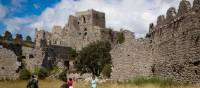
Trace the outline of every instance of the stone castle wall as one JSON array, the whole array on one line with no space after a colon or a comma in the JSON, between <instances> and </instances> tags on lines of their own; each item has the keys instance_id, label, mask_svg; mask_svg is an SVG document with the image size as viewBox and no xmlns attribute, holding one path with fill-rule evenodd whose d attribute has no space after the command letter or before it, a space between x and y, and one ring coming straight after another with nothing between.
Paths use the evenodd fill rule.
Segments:
<instances>
[{"instance_id":1,"label":"stone castle wall","mask_svg":"<svg viewBox=\"0 0 200 88\"><path fill-rule=\"evenodd\" d=\"M175 9L175 8L172 7L168 9L166 16L162 15L158 17L157 21L157 25L150 24L150 30L148 34L147 35L147 39L151 40L152 54L154 56L155 60L153 67L153 74L157 76L159 76L163 78L171 78L175 80L180 81L196 83L200 82L200 68L199 70L200 64L200 11L199 9L200 5L200 1L198 0L194 0L192 8L190 4L187 0L182 0L180 3L179 8L177 13Z\"/></svg>"},{"instance_id":2,"label":"stone castle wall","mask_svg":"<svg viewBox=\"0 0 200 88\"><path fill-rule=\"evenodd\" d=\"M21 63L17 61L17 57L13 51L3 48L0 48L0 80L15 80L19 78L19 73L18 69L20 65L21 67Z\"/></svg>"},{"instance_id":3,"label":"stone castle wall","mask_svg":"<svg viewBox=\"0 0 200 88\"><path fill-rule=\"evenodd\" d=\"M136 77L141 76L150 76L152 75L151 68L152 64L153 66L153 59L150 52L150 48L148 46L148 42L144 39L135 39L133 33L128 31L123 31L123 32L125 36L125 42L121 44L116 45L111 51L112 62L113 66L111 79L120 81L125 80Z\"/></svg>"}]
</instances>

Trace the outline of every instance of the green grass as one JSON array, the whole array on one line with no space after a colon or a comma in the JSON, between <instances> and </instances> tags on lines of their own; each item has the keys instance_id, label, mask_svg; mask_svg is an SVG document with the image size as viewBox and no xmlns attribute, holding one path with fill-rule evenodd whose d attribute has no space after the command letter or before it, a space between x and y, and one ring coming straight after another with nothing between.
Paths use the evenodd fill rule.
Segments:
<instances>
[{"instance_id":1,"label":"green grass","mask_svg":"<svg viewBox=\"0 0 200 88\"><path fill-rule=\"evenodd\" d=\"M129 80L121 82L117 82L120 84L126 84L124 85L130 84L140 86L146 85L150 84L155 85L162 87L174 86L183 85L181 84L176 82L170 79L167 79L163 80L157 77L152 77L148 78L144 77L139 77L132 80Z\"/></svg>"}]
</instances>

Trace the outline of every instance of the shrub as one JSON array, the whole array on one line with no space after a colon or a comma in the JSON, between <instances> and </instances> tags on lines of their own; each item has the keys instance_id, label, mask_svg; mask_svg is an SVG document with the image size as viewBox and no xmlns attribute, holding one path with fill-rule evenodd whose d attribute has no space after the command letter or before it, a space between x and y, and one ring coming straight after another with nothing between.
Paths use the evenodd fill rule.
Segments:
<instances>
[{"instance_id":1,"label":"shrub","mask_svg":"<svg viewBox=\"0 0 200 88\"><path fill-rule=\"evenodd\" d=\"M117 43L121 44L125 41L125 37L123 32L118 32L117 35Z\"/></svg>"},{"instance_id":2,"label":"shrub","mask_svg":"<svg viewBox=\"0 0 200 88\"><path fill-rule=\"evenodd\" d=\"M63 81L66 82L67 78L67 70L65 70L59 74L59 78L58 79Z\"/></svg>"},{"instance_id":3,"label":"shrub","mask_svg":"<svg viewBox=\"0 0 200 88\"><path fill-rule=\"evenodd\" d=\"M46 68L42 67L41 67L38 73L39 80L40 79L44 79L49 76L50 70Z\"/></svg>"},{"instance_id":4,"label":"shrub","mask_svg":"<svg viewBox=\"0 0 200 88\"><path fill-rule=\"evenodd\" d=\"M30 78L31 76L31 72L25 68L24 68L20 70L20 79L21 79L25 80Z\"/></svg>"},{"instance_id":5,"label":"shrub","mask_svg":"<svg viewBox=\"0 0 200 88\"><path fill-rule=\"evenodd\" d=\"M111 67L113 67L109 64L106 64L103 68L102 72L102 76L105 78L110 78L112 70Z\"/></svg>"},{"instance_id":6,"label":"shrub","mask_svg":"<svg viewBox=\"0 0 200 88\"><path fill-rule=\"evenodd\" d=\"M97 76L99 76L102 71L104 65L109 64L111 64L111 56L110 54L111 46L109 42L98 41L90 44L86 47L85 47L80 51L79 55L76 60L75 66L78 72L83 73L81 74L86 73L91 73Z\"/></svg>"}]
</instances>

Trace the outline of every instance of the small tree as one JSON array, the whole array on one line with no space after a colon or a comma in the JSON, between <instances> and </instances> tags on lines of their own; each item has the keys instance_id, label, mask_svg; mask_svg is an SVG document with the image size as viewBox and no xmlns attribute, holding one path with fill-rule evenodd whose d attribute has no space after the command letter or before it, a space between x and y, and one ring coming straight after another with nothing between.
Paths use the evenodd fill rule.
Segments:
<instances>
[{"instance_id":1,"label":"small tree","mask_svg":"<svg viewBox=\"0 0 200 88\"><path fill-rule=\"evenodd\" d=\"M21 45L23 40L23 36L20 34L16 34L16 37L13 42L14 44L18 44Z\"/></svg>"},{"instance_id":2,"label":"small tree","mask_svg":"<svg viewBox=\"0 0 200 88\"><path fill-rule=\"evenodd\" d=\"M109 42L98 41L93 43L92 43L88 45L89 46L83 48L80 52L78 57L77 58L75 66L78 72L83 73L81 74L86 73L92 73L94 75L99 76L102 70L104 65L109 64L111 64L111 56L109 52L110 52L111 48L111 46Z\"/></svg>"},{"instance_id":3,"label":"small tree","mask_svg":"<svg viewBox=\"0 0 200 88\"><path fill-rule=\"evenodd\" d=\"M2 44L3 38L0 34L0 46Z\"/></svg>"},{"instance_id":4,"label":"small tree","mask_svg":"<svg viewBox=\"0 0 200 88\"><path fill-rule=\"evenodd\" d=\"M25 41L29 43L33 42L32 41L32 38L30 36L26 36L26 40Z\"/></svg>"},{"instance_id":5,"label":"small tree","mask_svg":"<svg viewBox=\"0 0 200 88\"><path fill-rule=\"evenodd\" d=\"M121 44L125 41L125 37L123 32L118 32L117 35L117 43Z\"/></svg>"},{"instance_id":6,"label":"small tree","mask_svg":"<svg viewBox=\"0 0 200 88\"><path fill-rule=\"evenodd\" d=\"M9 31L5 31L3 38L4 41L12 41L12 35Z\"/></svg>"},{"instance_id":7,"label":"small tree","mask_svg":"<svg viewBox=\"0 0 200 88\"><path fill-rule=\"evenodd\" d=\"M102 73L101 73L104 78L110 78L112 70L111 67L112 67L111 64L106 64L103 68Z\"/></svg>"},{"instance_id":8,"label":"small tree","mask_svg":"<svg viewBox=\"0 0 200 88\"><path fill-rule=\"evenodd\" d=\"M49 76L50 72L50 70L46 68L42 67L41 67L39 71L38 76L40 79L43 79Z\"/></svg>"},{"instance_id":9,"label":"small tree","mask_svg":"<svg viewBox=\"0 0 200 88\"><path fill-rule=\"evenodd\" d=\"M58 79L62 81L66 82L67 78L67 70L63 70L59 75Z\"/></svg>"},{"instance_id":10,"label":"small tree","mask_svg":"<svg viewBox=\"0 0 200 88\"><path fill-rule=\"evenodd\" d=\"M25 68L24 68L20 70L20 79L21 79L25 80L30 78L31 76L31 72Z\"/></svg>"}]
</instances>

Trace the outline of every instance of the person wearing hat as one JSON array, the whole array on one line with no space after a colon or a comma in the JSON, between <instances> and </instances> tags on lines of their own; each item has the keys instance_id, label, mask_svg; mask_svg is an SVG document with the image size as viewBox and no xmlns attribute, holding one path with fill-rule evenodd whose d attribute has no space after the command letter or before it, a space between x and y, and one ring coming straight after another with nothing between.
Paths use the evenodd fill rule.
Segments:
<instances>
[{"instance_id":1,"label":"person wearing hat","mask_svg":"<svg viewBox=\"0 0 200 88\"><path fill-rule=\"evenodd\" d=\"M32 75L32 78L28 81L27 88L39 88L38 84L38 80L36 75Z\"/></svg>"}]
</instances>

